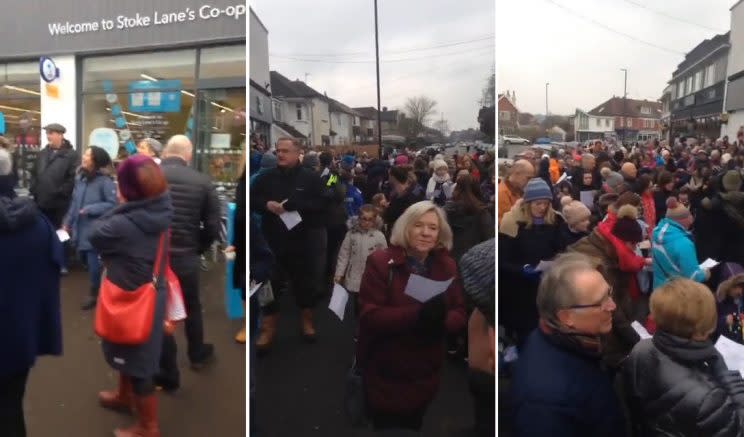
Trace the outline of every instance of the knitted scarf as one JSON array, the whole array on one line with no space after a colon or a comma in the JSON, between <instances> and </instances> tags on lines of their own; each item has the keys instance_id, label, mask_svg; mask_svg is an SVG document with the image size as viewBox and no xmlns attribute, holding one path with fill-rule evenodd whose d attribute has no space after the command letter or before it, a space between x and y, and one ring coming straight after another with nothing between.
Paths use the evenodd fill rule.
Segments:
<instances>
[{"instance_id":1,"label":"knitted scarf","mask_svg":"<svg viewBox=\"0 0 744 437\"><path fill-rule=\"evenodd\" d=\"M600 336L594 336L577 332L565 326L559 326L556 322L552 322L540 317L539 324L539 329L551 343L559 347L590 358L598 358L602 352L602 344Z\"/></svg>"}]
</instances>

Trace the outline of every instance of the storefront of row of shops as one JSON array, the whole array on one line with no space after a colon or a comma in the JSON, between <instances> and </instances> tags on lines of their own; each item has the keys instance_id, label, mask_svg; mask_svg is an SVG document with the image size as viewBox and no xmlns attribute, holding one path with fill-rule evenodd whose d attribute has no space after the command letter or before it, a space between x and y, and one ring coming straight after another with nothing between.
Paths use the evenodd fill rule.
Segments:
<instances>
[{"instance_id":1,"label":"storefront of row of shops","mask_svg":"<svg viewBox=\"0 0 744 437\"><path fill-rule=\"evenodd\" d=\"M234 187L242 150L246 141L246 4L237 0L160 0L123 2L111 0L89 1L83 9L78 0L60 0L38 10L33 2L19 2L11 14L0 14L0 133L15 144L20 166L28 170L33 166L36 152L47 143L42 127L50 123L60 123L67 128L66 136L81 153L90 145L103 146L117 161L134 152L134 145L142 138L151 137L164 142L174 134L187 134L195 145L194 166L212 177L215 182L226 187ZM20 186L30 184L28 172L21 172Z\"/></svg>"}]
</instances>

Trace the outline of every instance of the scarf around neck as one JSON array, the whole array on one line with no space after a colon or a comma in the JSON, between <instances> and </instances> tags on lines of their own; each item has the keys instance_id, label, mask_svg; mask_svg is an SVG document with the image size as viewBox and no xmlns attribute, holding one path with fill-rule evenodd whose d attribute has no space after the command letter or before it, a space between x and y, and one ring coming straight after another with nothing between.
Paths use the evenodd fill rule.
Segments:
<instances>
[{"instance_id":1,"label":"scarf around neck","mask_svg":"<svg viewBox=\"0 0 744 437\"><path fill-rule=\"evenodd\" d=\"M556 346L589 358L599 358L603 352L601 337L581 333L574 331L570 328L563 326L559 326L556 322L552 322L540 317L539 324L539 328L549 341Z\"/></svg>"}]
</instances>

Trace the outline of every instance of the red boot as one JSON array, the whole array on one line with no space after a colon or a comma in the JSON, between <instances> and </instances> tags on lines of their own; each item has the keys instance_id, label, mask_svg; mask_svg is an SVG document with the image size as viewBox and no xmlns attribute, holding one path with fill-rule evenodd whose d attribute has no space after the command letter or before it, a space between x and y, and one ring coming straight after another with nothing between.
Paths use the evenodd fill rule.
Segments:
<instances>
[{"instance_id":1,"label":"red boot","mask_svg":"<svg viewBox=\"0 0 744 437\"><path fill-rule=\"evenodd\" d=\"M129 412L134 413L134 398L132 384L130 379L122 373L120 371L118 387L116 391L102 391L98 393L99 403L105 408L125 412Z\"/></svg>"},{"instance_id":2,"label":"red boot","mask_svg":"<svg viewBox=\"0 0 744 437\"><path fill-rule=\"evenodd\" d=\"M157 399L154 393L145 397L136 396L135 401L137 413L137 422L131 426L125 429L116 429L113 434L117 437L160 437L157 415Z\"/></svg>"}]
</instances>

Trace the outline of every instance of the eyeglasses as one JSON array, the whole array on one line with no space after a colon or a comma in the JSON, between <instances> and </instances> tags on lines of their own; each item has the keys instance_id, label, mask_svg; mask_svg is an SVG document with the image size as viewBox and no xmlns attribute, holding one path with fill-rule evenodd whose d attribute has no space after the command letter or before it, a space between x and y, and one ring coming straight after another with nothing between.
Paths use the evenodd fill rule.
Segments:
<instances>
[{"instance_id":1,"label":"eyeglasses","mask_svg":"<svg viewBox=\"0 0 744 437\"><path fill-rule=\"evenodd\" d=\"M568 308L573 309L597 308L602 308L606 306L608 302L612 299L613 295L613 288L609 287L604 297L598 302L594 304L573 305Z\"/></svg>"}]
</instances>

